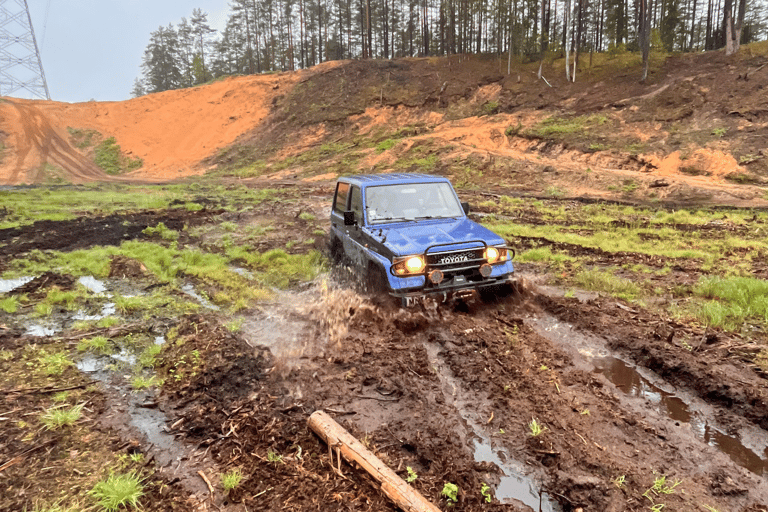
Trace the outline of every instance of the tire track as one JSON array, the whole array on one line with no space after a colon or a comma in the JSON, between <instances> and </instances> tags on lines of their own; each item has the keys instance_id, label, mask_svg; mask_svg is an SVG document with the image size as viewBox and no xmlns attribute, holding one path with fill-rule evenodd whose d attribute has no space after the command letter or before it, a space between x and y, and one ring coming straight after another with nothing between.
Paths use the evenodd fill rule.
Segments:
<instances>
[{"instance_id":1,"label":"tire track","mask_svg":"<svg viewBox=\"0 0 768 512\"><path fill-rule=\"evenodd\" d=\"M22 131L19 135L16 164L9 180L13 183L18 183L25 175L34 182L41 182L45 180L45 165L49 164L61 168L66 174L65 178L69 181L76 183L95 181L125 181L117 177L108 175L94 163L78 151L53 128L45 116L34 106L11 102L13 106L20 115ZM38 157L39 163L36 168L29 168L29 163L24 164L31 152Z\"/></svg>"}]
</instances>

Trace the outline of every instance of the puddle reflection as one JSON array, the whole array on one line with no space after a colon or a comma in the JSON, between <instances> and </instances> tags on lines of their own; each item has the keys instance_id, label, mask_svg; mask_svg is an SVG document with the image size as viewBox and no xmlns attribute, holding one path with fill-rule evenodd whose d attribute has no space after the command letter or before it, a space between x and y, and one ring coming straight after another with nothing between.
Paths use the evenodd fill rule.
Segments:
<instances>
[{"instance_id":1,"label":"puddle reflection","mask_svg":"<svg viewBox=\"0 0 768 512\"><path fill-rule=\"evenodd\" d=\"M644 399L660 413L677 422L689 424L695 436L709 445L717 448L730 457L732 461L754 473L763 476L768 476L768 437L765 431L756 427L743 429L736 435L727 434L711 418L714 414L710 406L696 397L683 395L647 370L638 368L610 355L603 342L575 330L573 326L559 321L553 317L547 315L529 319L531 325L538 333L553 341L573 346L592 366L594 371L603 375L620 390L627 395Z\"/></svg>"}]
</instances>

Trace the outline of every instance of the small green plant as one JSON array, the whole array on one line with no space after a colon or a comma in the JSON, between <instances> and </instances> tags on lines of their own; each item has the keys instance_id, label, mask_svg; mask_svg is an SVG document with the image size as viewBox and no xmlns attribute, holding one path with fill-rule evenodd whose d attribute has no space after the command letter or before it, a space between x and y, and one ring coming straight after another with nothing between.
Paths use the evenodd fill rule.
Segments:
<instances>
[{"instance_id":1,"label":"small green plant","mask_svg":"<svg viewBox=\"0 0 768 512\"><path fill-rule=\"evenodd\" d=\"M120 319L111 316L107 316L99 320L96 325L101 328L107 328L112 327L120 323Z\"/></svg>"},{"instance_id":2,"label":"small green plant","mask_svg":"<svg viewBox=\"0 0 768 512\"><path fill-rule=\"evenodd\" d=\"M62 406L55 406L46 410L41 416L41 421L48 430L56 430L62 427L74 425L80 418L84 404L80 404L70 408L65 408Z\"/></svg>"},{"instance_id":3,"label":"small green plant","mask_svg":"<svg viewBox=\"0 0 768 512\"><path fill-rule=\"evenodd\" d=\"M307 222L316 220L316 216L308 212L301 212L298 217L300 220L307 221Z\"/></svg>"},{"instance_id":4,"label":"small green plant","mask_svg":"<svg viewBox=\"0 0 768 512\"><path fill-rule=\"evenodd\" d=\"M109 339L103 336L97 336L90 338L85 338L80 341L77 346L77 350L81 352L94 352L103 355L107 355L111 353L111 346L109 342Z\"/></svg>"},{"instance_id":5,"label":"small green plant","mask_svg":"<svg viewBox=\"0 0 768 512\"><path fill-rule=\"evenodd\" d=\"M543 433L548 430L546 426L541 425L536 419L532 419L532 421L528 425L531 437L537 437Z\"/></svg>"},{"instance_id":6,"label":"small green plant","mask_svg":"<svg viewBox=\"0 0 768 512\"><path fill-rule=\"evenodd\" d=\"M666 495L673 494L677 491L675 489L683 482L680 480L675 480L670 486L667 482L666 476L662 475L654 479L653 485L643 493L643 496L647 498L653 505L655 502L654 497L661 495Z\"/></svg>"},{"instance_id":7,"label":"small green plant","mask_svg":"<svg viewBox=\"0 0 768 512\"><path fill-rule=\"evenodd\" d=\"M226 329L230 332L235 333L240 331L244 322L244 318L236 318L238 319L233 319L229 321L225 324Z\"/></svg>"},{"instance_id":8,"label":"small green plant","mask_svg":"<svg viewBox=\"0 0 768 512\"><path fill-rule=\"evenodd\" d=\"M116 511L122 507L138 508L140 499L144 493L142 481L136 473L132 472L124 474L111 474L104 480L98 481L88 494L97 500L99 504L105 511L110 512Z\"/></svg>"},{"instance_id":9,"label":"small green plant","mask_svg":"<svg viewBox=\"0 0 768 512\"><path fill-rule=\"evenodd\" d=\"M132 453L128 456L133 463L138 464L142 463L144 460L144 454L140 452L134 452L136 453Z\"/></svg>"},{"instance_id":10,"label":"small green plant","mask_svg":"<svg viewBox=\"0 0 768 512\"><path fill-rule=\"evenodd\" d=\"M386 140L379 142L376 147L376 152L381 153L392 148L393 147L397 144L397 141L393 139L386 139Z\"/></svg>"},{"instance_id":11,"label":"small green plant","mask_svg":"<svg viewBox=\"0 0 768 512\"><path fill-rule=\"evenodd\" d=\"M442 496L445 496L449 503L449 506L454 504L458 502L458 494L459 490L458 486L452 483L449 482L445 483L441 493Z\"/></svg>"},{"instance_id":12,"label":"small green plant","mask_svg":"<svg viewBox=\"0 0 768 512\"><path fill-rule=\"evenodd\" d=\"M412 483L417 480L418 476L416 472L409 466L406 467L407 472L407 476L405 480L406 482L411 483Z\"/></svg>"},{"instance_id":13,"label":"small green plant","mask_svg":"<svg viewBox=\"0 0 768 512\"><path fill-rule=\"evenodd\" d=\"M162 381L155 375L148 377L141 375L133 377L131 384L133 389L138 391L139 390L146 389L162 385Z\"/></svg>"},{"instance_id":14,"label":"small green plant","mask_svg":"<svg viewBox=\"0 0 768 512\"><path fill-rule=\"evenodd\" d=\"M14 313L18 310L19 304L18 300L15 296L11 296L0 300L0 309L7 313Z\"/></svg>"},{"instance_id":15,"label":"small green plant","mask_svg":"<svg viewBox=\"0 0 768 512\"><path fill-rule=\"evenodd\" d=\"M727 133L728 129L723 127L719 127L712 130L712 135L721 138Z\"/></svg>"},{"instance_id":16,"label":"small green plant","mask_svg":"<svg viewBox=\"0 0 768 512\"><path fill-rule=\"evenodd\" d=\"M518 118L518 122L517 126L509 125L505 130L505 134L507 137L511 137L516 136L519 134L522 129L522 124L520 120Z\"/></svg>"},{"instance_id":17,"label":"small green plant","mask_svg":"<svg viewBox=\"0 0 768 512\"><path fill-rule=\"evenodd\" d=\"M112 175L116 175L123 172L135 170L143 166L143 160L140 158L132 158L124 156L114 137L110 137L97 145L94 149L94 163L108 174Z\"/></svg>"},{"instance_id":18,"label":"small green plant","mask_svg":"<svg viewBox=\"0 0 768 512\"><path fill-rule=\"evenodd\" d=\"M566 193L567 192L555 186L550 186L545 190L545 194L549 197L557 199L563 197Z\"/></svg>"},{"instance_id":19,"label":"small green plant","mask_svg":"<svg viewBox=\"0 0 768 512\"><path fill-rule=\"evenodd\" d=\"M139 355L138 362L143 368L154 368L156 364L156 358L162 350L162 346L157 344L151 344Z\"/></svg>"},{"instance_id":20,"label":"small green plant","mask_svg":"<svg viewBox=\"0 0 768 512\"><path fill-rule=\"evenodd\" d=\"M243 476L241 471L239 468L235 468L221 475L222 485L224 489L225 493L227 493L234 489L241 483Z\"/></svg>"},{"instance_id":21,"label":"small green plant","mask_svg":"<svg viewBox=\"0 0 768 512\"><path fill-rule=\"evenodd\" d=\"M636 191L639 186L639 185L636 181L629 179L631 180L625 180L623 184L622 190L623 194L627 195L631 195L632 194Z\"/></svg>"},{"instance_id":22,"label":"small green plant","mask_svg":"<svg viewBox=\"0 0 768 512\"><path fill-rule=\"evenodd\" d=\"M499 106L498 102L494 101L487 101L482 107L482 115L490 115L494 114L499 111L498 110Z\"/></svg>"},{"instance_id":23,"label":"small green plant","mask_svg":"<svg viewBox=\"0 0 768 512\"><path fill-rule=\"evenodd\" d=\"M49 353L42 351L38 358L38 362L44 373L49 376L60 376L69 367L74 365L65 352Z\"/></svg>"},{"instance_id":24,"label":"small green plant","mask_svg":"<svg viewBox=\"0 0 768 512\"><path fill-rule=\"evenodd\" d=\"M268 450L267 455L267 460L272 463L284 463L283 458L283 456L271 450Z\"/></svg>"},{"instance_id":25,"label":"small green plant","mask_svg":"<svg viewBox=\"0 0 768 512\"><path fill-rule=\"evenodd\" d=\"M624 487L625 483L625 475L621 475L617 477L612 481L615 486L620 489Z\"/></svg>"},{"instance_id":26,"label":"small green plant","mask_svg":"<svg viewBox=\"0 0 768 512\"><path fill-rule=\"evenodd\" d=\"M149 237L158 236L164 240L173 241L178 239L179 233L166 227L164 223L160 222L154 227L149 226L141 232Z\"/></svg>"},{"instance_id":27,"label":"small green plant","mask_svg":"<svg viewBox=\"0 0 768 512\"><path fill-rule=\"evenodd\" d=\"M486 503L490 503L492 502L492 498L490 490L490 488L486 483L482 483L481 489L480 491L483 498Z\"/></svg>"}]
</instances>

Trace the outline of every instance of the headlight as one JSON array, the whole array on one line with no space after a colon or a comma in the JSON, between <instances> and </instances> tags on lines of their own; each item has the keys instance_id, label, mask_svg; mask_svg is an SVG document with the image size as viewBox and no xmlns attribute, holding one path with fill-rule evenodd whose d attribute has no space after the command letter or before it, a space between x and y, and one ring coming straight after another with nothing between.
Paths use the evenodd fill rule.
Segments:
<instances>
[{"instance_id":1,"label":"headlight","mask_svg":"<svg viewBox=\"0 0 768 512\"><path fill-rule=\"evenodd\" d=\"M423 256L409 256L395 261L393 267L395 275L402 276L402 275L419 274L423 272L426 265Z\"/></svg>"},{"instance_id":2,"label":"headlight","mask_svg":"<svg viewBox=\"0 0 768 512\"><path fill-rule=\"evenodd\" d=\"M488 247L485 252L485 258L489 263L493 264L503 262L507 260L508 253L506 248Z\"/></svg>"}]
</instances>

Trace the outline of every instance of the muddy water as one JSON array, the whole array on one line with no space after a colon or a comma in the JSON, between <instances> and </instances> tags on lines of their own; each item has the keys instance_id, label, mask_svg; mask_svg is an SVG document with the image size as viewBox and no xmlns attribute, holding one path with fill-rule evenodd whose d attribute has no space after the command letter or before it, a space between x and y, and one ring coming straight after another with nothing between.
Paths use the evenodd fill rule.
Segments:
<instances>
[{"instance_id":1,"label":"muddy water","mask_svg":"<svg viewBox=\"0 0 768 512\"><path fill-rule=\"evenodd\" d=\"M153 447L152 453L162 467L178 459L185 451L183 444L176 442L175 437L165 432L167 418L164 413L154 408L146 407L146 403L153 404L152 393L147 391L141 392L132 392L122 372L112 370L116 362L131 365L135 363L135 356L124 350L117 354L110 356L99 356L87 355L81 358L76 364L77 368L102 384L111 392L121 396L121 403L117 406L119 411L126 413L129 425L145 436L147 443Z\"/></svg>"},{"instance_id":2,"label":"muddy water","mask_svg":"<svg viewBox=\"0 0 768 512\"><path fill-rule=\"evenodd\" d=\"M768 476L768 433L756 427L742 428L737 435L729 434L727 430L716 421L717 410L697 397L675 388L650 371L626 362L610 353L602 340L577 331L573 326L548 315L542 313L525 319L527 323L542 336L578 352L581 357L575 362L575 366L602 374L622 392L631 397L641 398L655 411L679 424L688 424L693 435L701 441L722 451L735 463L758 475Z\"/></svg>"},{"instance_id":3,"label":"muddy water","mask_svg":"<svg viewBox=\"0 0 768 512\"><path fill-rule=\"evenodd\" d=\"M492 433L484 429L482 419L477 412L478 398L476 394L465 391L460 380L455 377L452 371L440 354L441 348L438 344L425 342L424 346L427 352L431 366L437 370L446 402L456 408L467 425L467 437L472 439L475 461L480 462L488 462L496 465L503 474L495 490L495 498L504 504L522 504L536 511L549 512L557 512L561 510L558 504L545 493L538 491L539 487L533 479L525 475L522 464L514 460L506 449L493 446Z\"/></svg>"}]
</instances>

